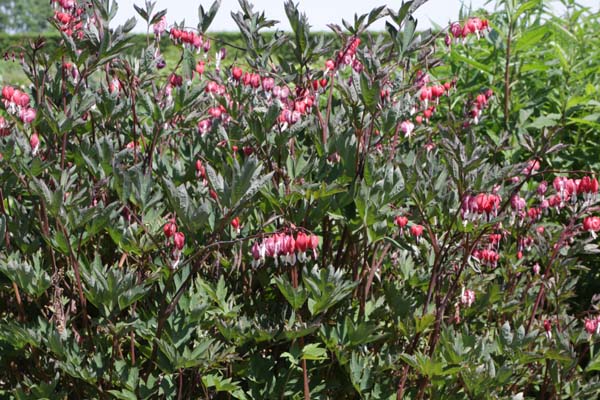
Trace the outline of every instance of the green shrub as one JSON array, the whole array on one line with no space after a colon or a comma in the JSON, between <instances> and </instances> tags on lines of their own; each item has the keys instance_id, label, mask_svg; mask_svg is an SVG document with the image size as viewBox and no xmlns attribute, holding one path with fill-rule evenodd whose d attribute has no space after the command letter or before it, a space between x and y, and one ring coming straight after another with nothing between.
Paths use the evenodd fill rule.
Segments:
<instances>
[{"instance_id":1,"label":"green shrub","mask_svg":"<svg viewBox=\"0 0 600 400\"><path fill-rule=\"evenodd\" d=\"M597 73L591 70L599 43L585 27L597 26L597 17L583 14L541 25L546 13L541 2L531 0L518 8L509 0L488 20L468 15L438 33L418 32L413 13L422 1L403 3L397 11L381 7L333 28L334 36L313 35L303 14L291 1L284 4L293 32L262 33L275 23L243 1L233 17L241 32L220 44L206 33L219 5L201 9L198 30L165 24L151 2L136 10L157 36L131 36L132 21L111 31L107 26L115 10L108 0L95 0L92 7L63 9L52 21L61 35L23 48L23 68L30 89L11 84L2 89L0 137L0 393L7 398L258 398L472 399L491 398L597 398L600 391L596 299L587 297L578 281L595 276L582 264L598 252L596 234L600 229L594 160L579 155L566 131L587 138L595 136L596 91ZM590 56L564 49L568 35L591 42ZM369 25L385 17L385 34L368 34ZM587 143L586 151L597 151L597 143Z\"/></svg>"}]
</instances>

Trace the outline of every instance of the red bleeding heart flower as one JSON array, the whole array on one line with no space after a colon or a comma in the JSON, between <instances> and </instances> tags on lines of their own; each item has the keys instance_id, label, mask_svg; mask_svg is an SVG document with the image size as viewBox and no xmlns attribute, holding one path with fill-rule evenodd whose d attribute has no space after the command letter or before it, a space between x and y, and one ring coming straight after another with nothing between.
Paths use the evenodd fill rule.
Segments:
<instances>
[{"instance_id":1,"label":"red bleeding heart flower","mask_svg":"<svg viewBox=\"0 0 600 400\"><path fill-rule=\"evenodd\" d=\"M39 148L40 141L38 135L35 133L31 136L30 141L31 151L34 156L37 152Z\"/></svg>"},{"instance_id":2,"label":"red bleeding heart flower","mask_svg":"<svg viewBox=\"0 0 600 400\"><path fill-rule=\"evenodd\" d=\"M596 235L596 232L600 231L600 217L596 216L590 216L592 217L588 217L584 218L583 223L584 230L590 232L595 239Z\"/></svg>"},{"instance_id":3,"label":"red bleeding heart flower","mask_svg":"<svg viewBox=\"0 0 600 400\"><path fill-rule=\"evenodd\" d=\"M394 221L397 226L402 229L403 228L408 224L408 218L404 216L397 216Z\"/></svg>"},{"instance_id":4,"label":"red bleeding heart flower","mask_svg":"<svg viewBox=\"0 0 600 400\"><path fill-rule=\"evenodd\" d=\"M552 324L550 320L546 319L545 321L544 319L543 325L546 335L549 340L552 338L551 327L552 329Z\"/></svg>"},{"instance_id":5,"label":"red bleeding heart flower","mask_svg":"<svg viewBox=\"0 0 600 400\"><path fill-rule=\"evenodd\" d=\"M597 318L590 319L586 318L584 326L587 333L591 335L599 333L598 331L600 326Z\"/></svg>"},{"instance_id":6,"label":"red bleeding heart flower","mask_svg":"<svg viewBox=\"0 0 600 400\"><path fill-rule=\"evenodd\" d=\"M298 232L295 243L296 245L296 250L301 253L305 253L309 246L310 242L310 238L303 232Z\"/></svg>"},{"instance_id":7,"label":"red bleeding heart flower","mask_svg":"<svg viewBox=\"0 0 600 400\"><path fill-rule=\"evenodd\" d=\"M414 237L418 238L422 235L424 228L422 225L412 225L410 228L410 232Z\"/></svg>"},{"instance_id":8,"label":"red bleeding heart flower","mask_svg":"<svg viewBox=\"0 0 600 400\"><path fill-rule=\"evenodd\" d=\"M239 81L241 78L243 74L243 72L242 68L235 66L233 67L232 68L232 76L234 80Z\"/></svg>"},{"instance_id":9,"label":"red bleeding heart flower","mask_svg":"<svg viewBox=\"0 0 600 400\"><path fill-rule=\"evenodd\" d=\"M231 225L234 229L234 230L239 231L240 227L240 221L239 217L232 218Z\"/></svg>"},{"instance_id":10,"label":"red bleeding heart flower","mask_svg":"<svg viewBox=\"0 0 600 400\"><path fill-rule=\"evenodd\" d=\"M172 237L177 231L177 226L174 219L172 219L164 225L163 229L164 235L168 238Z\"/></svg>"},{"instance_id":11,"label":"red bleeding heart flower","mask_svg":"<svg viewBox=\"0 0 600 400\"><path fill-rule=\"evenodd\" d=\"M182 250L184 246L185 242L185 235L181 232L176 232L174 235L174 244L176 249L178 250Z\"/></svg>"}]
</instances>

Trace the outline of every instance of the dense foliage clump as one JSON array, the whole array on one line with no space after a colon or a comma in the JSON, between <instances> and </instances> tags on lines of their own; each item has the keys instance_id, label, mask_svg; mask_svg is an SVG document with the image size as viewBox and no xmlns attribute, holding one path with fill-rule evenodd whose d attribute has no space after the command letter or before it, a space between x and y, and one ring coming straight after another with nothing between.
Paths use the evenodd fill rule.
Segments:
<instances>
[{"instance_id":1,"label":"dense foliage clump","mask_svg":"<svg viewBox=\"0 0 600 400\"><path fill-rule=\"evenodd\" d=\"M600 359L594 350L600 328L594 284L600 215L596 174L598 147L598 39L590 30L599 17L573 7L563 20L549 14L543 1L500 1L501 10L490 16L466 16L435 32L418 32L413 12L424 1L407 1L397 11L381 7L332 29L334 37L315 36L297 5L288 1L284 6L293 32L263 33L277 24L243 0L233 18L239 28L242 45L216 44L207 31L220 3L199 10L200 22L194 29L174 22L148 2L135 10L148 24L147 46L134 52L129 34L135 21L110 30L117 6L106 1L59 0L51 19L63 46L49 52L41 38L23 49L21 64L31 85L6 84L1 91L0 119L0 394L14 398L332 398L457 398L596 398L600 390ZM367 28L380 18L387 21L385 34L371 34ZM176 50L176 61L163 56ZM577 51L584 42L590 52Z\"/></svg>"}]
</instances>

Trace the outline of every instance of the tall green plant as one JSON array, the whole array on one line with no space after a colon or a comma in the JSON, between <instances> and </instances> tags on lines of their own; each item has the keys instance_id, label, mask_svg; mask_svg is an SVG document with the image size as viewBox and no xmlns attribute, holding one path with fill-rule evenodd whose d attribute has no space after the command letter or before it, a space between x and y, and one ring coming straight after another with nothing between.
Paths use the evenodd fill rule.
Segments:
<instances>
[{"instance_id":1,"label":"tall green plant","mask_svg":"<svg viewBox=\"0 0 600 400\"><path fill-rule=\"evenodd\" d=\"M423 1L405 2L396 10L380 8L332 27L336 40L315 39L298 4L284 3L293 32L266 35L264 30L276 24L244 0L234 17L245 43L246 66L231 57L230 49L217 47L206 32L219 4L198 10L202 20L196 29L172 23L150 2L135 9L148 24L148 45L136 55L130 55L132 21L110 30L116 7L108 1L96 0L91 7L65 4L52 20L64 40L59 52L47 53L41 41L32 44L22 63L32 89L6 85L2 90L0 185L0 302L0 391L15 398L426 398L592 398L598 394L597 315L593 304L573 308L583 255L597 252L598 182L592 173L560 163L559 126L546 125L546 103L524 115L521 82L501 86L496 75L525 76L516 61L527 47L525 24L513 7L506 10L511 33L501 41L502 18L462 18L441 34L419 32L412 13ZM160 38L168 34L179 55L177 63L166 63ZM379 19L386 19L386 35L370 35L366 28ZM522 12L534 19L543 9L534 4ZM435 51L446 40L451 49ZM511 42L511 53L498 46Z\"/></svg>"}]
</instances>

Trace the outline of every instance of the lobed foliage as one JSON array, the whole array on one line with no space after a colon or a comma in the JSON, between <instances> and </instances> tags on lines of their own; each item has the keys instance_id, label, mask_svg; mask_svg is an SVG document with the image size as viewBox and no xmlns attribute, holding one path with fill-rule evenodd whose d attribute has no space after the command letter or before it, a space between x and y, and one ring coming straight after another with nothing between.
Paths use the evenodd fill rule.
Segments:
<instances>
[{"instance_id":1,"label":"lobed foliage","mask_svg":"<svg viewBox=\"0 0 600 400\"><path fill-rule=\"evenodd\" d=\"M589 27L598 25L597 17L574 5L564 20L549 14L543 1L500 1L500 10L487 18L461 15L458 22L435 32L419 32L412 13L425 1L406 1L396 10L380 7L341 26L331 25L334 37L315 36L298 6L288 0L284 5L293 32L262 33L277 23L243 0L233 18L239 28L244 60L232 58L235 48L214 46L207 31L220 3L199 10L200 22L195 29L172 23L149 2L136 10L153 34L141 51L131 52L133 20L113 30L109 26L117 4L96 0L88 7L62 0L52 22L61 34L61 47L51 53L42 41L33 41L22 62L30 87L4 86L0 122L0 394L12 398L335 398L459 398L595 398L600 393L596 297L581 294L595 278L596 231L600 231L596 177L598 146L598 39ZM385 35L370 35L368 27L383 17L387 22ZM180 54L177 63L164 61L168 45ZM569 41L588 44L589 52L578 51Z\"/></svg>"}]
</instances>

